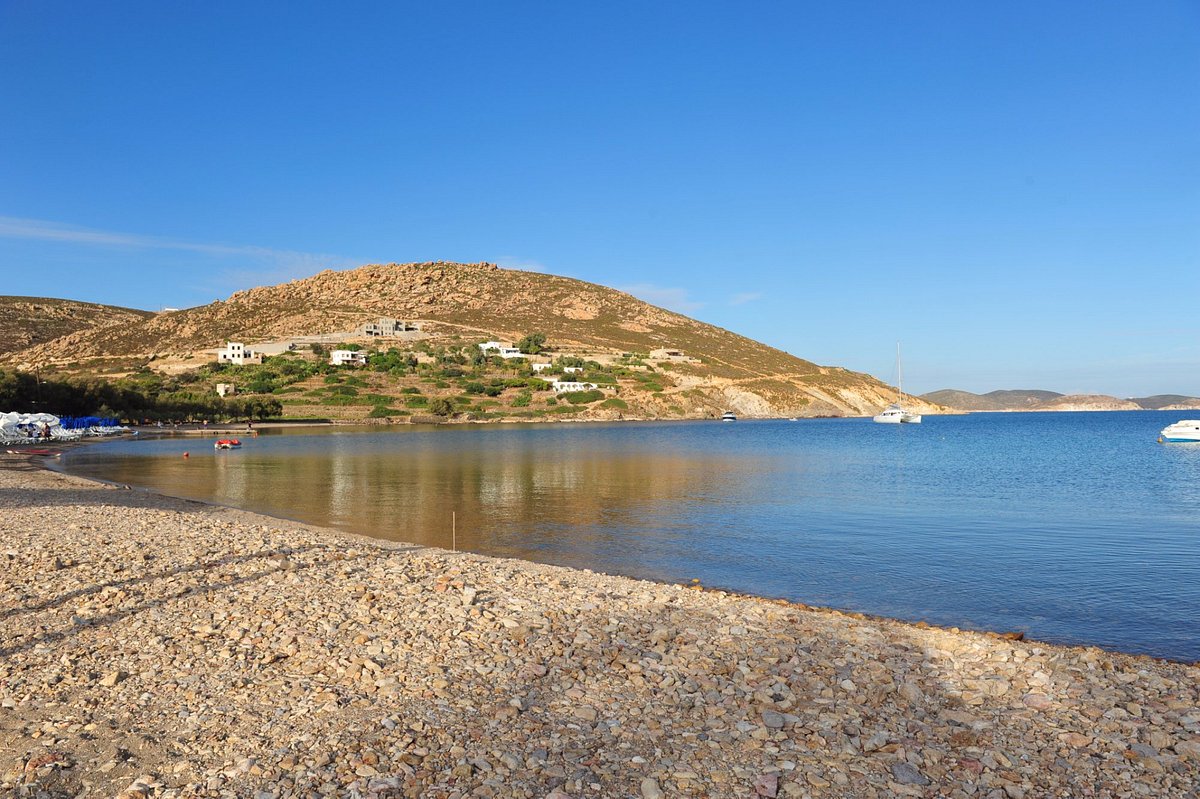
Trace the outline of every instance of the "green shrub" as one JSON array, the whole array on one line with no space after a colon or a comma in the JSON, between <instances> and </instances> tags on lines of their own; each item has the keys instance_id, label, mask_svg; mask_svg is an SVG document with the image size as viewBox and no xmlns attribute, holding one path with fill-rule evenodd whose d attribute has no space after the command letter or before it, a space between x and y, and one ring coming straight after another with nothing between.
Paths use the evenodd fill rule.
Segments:
<instances>
[{"instance_id":1,"label":"green shrub","mask_svg":"<svg viewBox=\"0 0 1200 799\"><path fill-rule=\"evenodd\" d=\"M340 375L336 374L329 374L322 379L325 384L338 384L342 383L344 378Z\"/></svg>"},{"instance_id":2,"label":"green shrub","mask_svg":"<svg viewBox=\"0 0 1200 799\"><path fill-rule=\"evenodd\" d=\"M596 390L587 390L589 391L566 392L559 395L561 398L574 405L583 405L598 401L604 398L603 392Z\"/></svg>"},{"instance_id":3,"label":"green shrub","mask_svg":"<svg viewBox=\"0 0 1200 799\"><path fill-rule=\"evenodd\" d=\"M379 418L392 416L396 414L395 410L389 407L383 406L375 406L368 415L368 418Z\"/></svg>"},{"instance_id":4,"label":"green shrub","mask_svg":"<svg viewBox=\"0 0 1200 799\"><path fill-rule=\"evenodd\" d=\"M418 395L422 393L419 388L413 387L406 387L401 390L400 394L411 394Z\"/></svg>"},{"instance_id":5,"label":"green shrub","mask_svg":"<svg viewBox=\"0 0 1200 799\"><path fill-rule=\"evenodd\" d=\"M428 406L428 410L431 414L439 416L451 416L454 412L454 408L452 403L447 399L443 397L438 397L429 402Z\"/></svg>"},{"instance_id":6,"label":"green shrub","mask_svg":"<svg viewBox=\"0 0 1200 799\"><path fill-rule=\"evenodd\" d=\"M405 399L405 406L409 408L413 408L430 407L430 400L424 396L413 396Z\"/></svg>"},{"instance_id":7,"label":"green shrub","mask_svg":"<svg viewBox=\"0 0 1200 799\"><path fill-rule=\"evenodd\" d=\"M512 407L526 407L530 405L532 397L531 393L527 391L518 394L517 396L512 402Z\"/></svg>"},{"instance_id":8,"label":"green shrub","mask_svg":"<svg viewBox=\"0 0 1200 799\"><path fill-rule=\"evenodd\" d=\"M612 397L605 400L600 407L621 409L623 410L628 409L628 404L622 399L616 397Z\"/></svg>"}]
</instances>

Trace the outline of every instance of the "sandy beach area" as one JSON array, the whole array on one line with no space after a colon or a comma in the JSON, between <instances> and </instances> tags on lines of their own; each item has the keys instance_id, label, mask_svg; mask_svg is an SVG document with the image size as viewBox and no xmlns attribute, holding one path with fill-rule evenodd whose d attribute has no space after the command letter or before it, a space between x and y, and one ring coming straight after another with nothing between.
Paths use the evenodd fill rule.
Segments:
<instances>
[{"instance_id":1,"label":"sandy beach area","mask_svg":"<svg viewBox=\"0 0 1200 799\"><path fill-rule=\"evenodd\" d=\"M0 455L0 795L20 797L603 797L1184 797L1200 795L1200 667L1141 657L934 628L562 568L364 539L290 522L87 481L43 470L24 457Z\"/></svg>"}]
</instances>

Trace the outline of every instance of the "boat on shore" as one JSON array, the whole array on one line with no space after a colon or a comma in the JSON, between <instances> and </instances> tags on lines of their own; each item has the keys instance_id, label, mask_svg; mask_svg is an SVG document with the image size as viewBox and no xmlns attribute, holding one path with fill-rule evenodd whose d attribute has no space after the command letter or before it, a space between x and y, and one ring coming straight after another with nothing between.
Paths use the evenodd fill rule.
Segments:
<instances>
[{"instance_id":1,"label":"boat on shore","mask_svg":"<svg viewBox=\"0 0 1200 799\"><path fill-rule=\"evenodd\" d=\"M1181 420L1168 426L1161 431L1158 441L1162 443L1200 443L1200 420Z\"/></svg>"},{"instance_id":2,"label":"boat on shore","mask_svg":"<svg viewBox=\"0 0 1200 799\"><path fill-rule=\"evenodd\" d=\"M233 449L242 447L239 439L219 439L214 443L214 448L219 450L224 449Z\"/></svg>"}]
</instances>

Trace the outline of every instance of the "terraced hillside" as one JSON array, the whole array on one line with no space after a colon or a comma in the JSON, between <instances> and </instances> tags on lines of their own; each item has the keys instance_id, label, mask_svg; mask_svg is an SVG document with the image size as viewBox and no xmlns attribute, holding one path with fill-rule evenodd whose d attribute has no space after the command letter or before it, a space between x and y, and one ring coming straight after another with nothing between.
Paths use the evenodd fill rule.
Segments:
<instances>
[{"instance_id":1,"label":"terraced hillside","mask_svg":"<svg viewBox=\"0 0 1200 799\"><path fill-rule=\"evenodd\" d=\"M232 339L253 343L324 334L339 334L382 316L418 321L435 337L475 340L494 337L514 340L531 331L542 331L555 352L646 353L659 348L679 349L700 362L668 364L677 389L702 393L716 404L738 409L748 415L854 415L874 412L888 403L892 390L874 378L835 367L823 367L739 335L648 304L620 291L569 278L499 268L491 264L426 263L370 265L347 271L328 271L290 283L247 290L209 305L71 334L22 354L45 363L67 364L112 359L127 363L131 358L159 361L190 357Z\"/></svg>"}]
</instances>

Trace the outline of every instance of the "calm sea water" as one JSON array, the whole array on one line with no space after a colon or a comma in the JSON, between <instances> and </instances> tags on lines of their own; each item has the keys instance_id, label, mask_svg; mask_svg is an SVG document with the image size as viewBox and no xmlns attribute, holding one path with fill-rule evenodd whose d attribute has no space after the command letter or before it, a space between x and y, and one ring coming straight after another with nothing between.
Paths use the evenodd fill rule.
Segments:
<instances>
[{"instance_id":1,"label":"calm sea water","mask_svg":"<svg viewBox=\"0 0 1200 799\"><path fill-rule=\"evenodd\" d=\"M208 440L190 438L111 442L64 455L64 470L386 538L450 547L452 510L456 513L459 548L666 581L697 579L710 586L943 625L1024 632L1043 641L1085 643L1185 660L1200 660L1200 445L1159 445L1156 432L1186 412L983 414L927 418L920 426L883 426L864 420L455 426L432 428L313 428L264 433L236 452L214 452Z\"/></svg>"}]
</instances>

